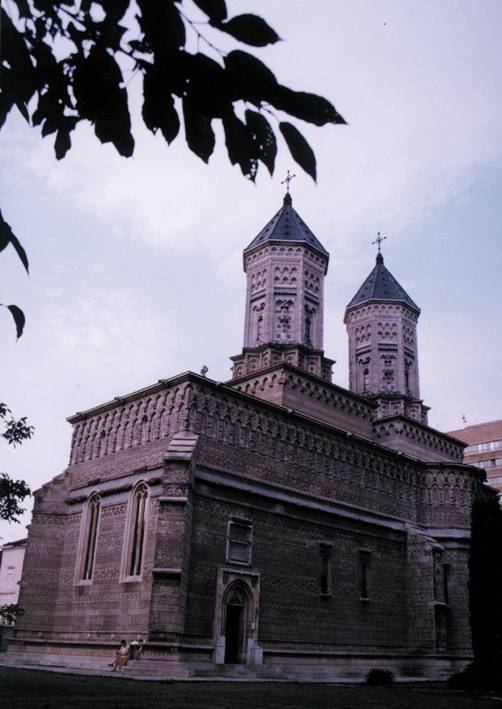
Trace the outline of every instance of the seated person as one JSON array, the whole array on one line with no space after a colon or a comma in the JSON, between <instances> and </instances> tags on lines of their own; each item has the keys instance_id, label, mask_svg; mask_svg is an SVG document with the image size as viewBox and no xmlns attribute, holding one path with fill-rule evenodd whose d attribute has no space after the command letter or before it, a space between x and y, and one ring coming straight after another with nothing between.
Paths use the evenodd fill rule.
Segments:
<instances>
[{"instance_id":1,"label":"seated person","mask_svg":"<svg viewBox=\"0 0 502 709\"><path fill-rule=\"evenodd\" d=\"M116 653L114 662L112 664L112 671L120 671L127 663L130 658L130 647L126 640L122 638L119 649Z\"/></svg>"}]
</instances>

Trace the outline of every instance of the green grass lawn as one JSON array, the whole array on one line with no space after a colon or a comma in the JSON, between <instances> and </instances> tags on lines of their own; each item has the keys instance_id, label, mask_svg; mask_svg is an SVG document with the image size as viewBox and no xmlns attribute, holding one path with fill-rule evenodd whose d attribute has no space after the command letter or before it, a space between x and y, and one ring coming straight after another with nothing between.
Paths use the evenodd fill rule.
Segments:
<instances>
[{"instance_id":1,"label":"green grass lawn","mask_svg":"<svg viewBox=\"0 0 502 709\"><path fill-rule=\"evenodd\" d=\"M196 709L200 708L209 709L502 709L502 700L479 693L450 692L443 684L394 685L389 687L380 687L285 683L261 683L185 682L165 683L133 681L117 678L98 678L39 671L0 668L0 708L5 709L17 708L100 709L112 708L129 709Z\"/></svg>"}]
</instances>

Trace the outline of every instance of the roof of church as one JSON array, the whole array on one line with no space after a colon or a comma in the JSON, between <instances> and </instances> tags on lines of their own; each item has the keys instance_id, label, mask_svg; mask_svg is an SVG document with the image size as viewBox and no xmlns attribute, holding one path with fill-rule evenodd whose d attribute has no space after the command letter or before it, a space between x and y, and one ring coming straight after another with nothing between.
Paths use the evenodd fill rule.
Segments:
<instances>
[{"instance_id":1,"label":"roof of church","mask_svg":"<svg viewBox=\"0 0 502 709\"><path fill-rule=\"evenodd\" d=\"M404 289L385 266L382 254L378 252L375 266L348 305L347 309L371 300L390 300L403 302L420 313L420 309L409 296Z\"/></svg>"},{"instance_id":2,"label":"roof of church","mask_svg":"<svg viewBox=\"0 0 502 709\"><path fill-rule=\"evenodd\" d=\"M292 206L292 198L288 191L284 198L283 205L281 208L261 231L246 248L245 252L268 241L300 241L305 242L312 247L323 254L329 256L328 252L301 218Z\"/></svg>"}]
</instances>

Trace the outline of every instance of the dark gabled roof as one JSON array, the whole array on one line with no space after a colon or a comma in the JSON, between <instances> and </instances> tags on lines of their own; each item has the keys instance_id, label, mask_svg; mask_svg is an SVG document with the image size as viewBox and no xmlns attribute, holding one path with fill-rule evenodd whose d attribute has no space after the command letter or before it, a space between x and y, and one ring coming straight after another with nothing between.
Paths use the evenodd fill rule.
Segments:
<instances>
[{"instance_id":1,"label":"dark gabled roof","mask_svg":"<svg viewBox=\"0 0 502 709\"><path fill-rule=\"evenodd\" d=\"M312 247L324 255L330 257L328 252L301 218L292 206L292 199L290 194L286 193L282 207L262 230L244 250L245 252L268 241L298 241L305 242Z\"/></svg>"},{"instance_id":2,"label":"dark gabled roof","mask_svg":"<svg viewBox=\"0 0 502 709\"><path fill-rule=\"evenodd\" d=\"M419 313L420 309L414 302L390 272L385 266L383 256L378 252L375 266L346 308L348 309L368 301L374 300L397 301L403 302Z\"/></svg>"}]
</instances>

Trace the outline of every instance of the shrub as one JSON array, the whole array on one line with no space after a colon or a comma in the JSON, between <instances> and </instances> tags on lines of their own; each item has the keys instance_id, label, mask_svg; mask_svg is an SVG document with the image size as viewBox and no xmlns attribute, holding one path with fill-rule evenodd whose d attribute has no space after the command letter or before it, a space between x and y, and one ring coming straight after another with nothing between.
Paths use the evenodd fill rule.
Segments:
<instances>
[{"instance_id":1,"label":"shrub","mask_svg":"<svg viewBox=\"0 0 502 709\"><path fill-rule=\"evenodd\" d=\"M374 685L386 685L390 684L394 682L394 673L388 669L380 668L375 668L370 670L366 676L366 680L367 684Z\"/></svg>"},{"instance_id":2,"label":"shrub","mask_svg":"<svg viewBox=\"0 0 502 709\"><path fill-rule=\"evenodd\" d=\"M462 672L454 674L449 678L448 683L450 689L475 690L495 690L500 691L502 688L502 669L492 666L483 666L475 661L467 666Z\"/></svg>"}]
</instances>

